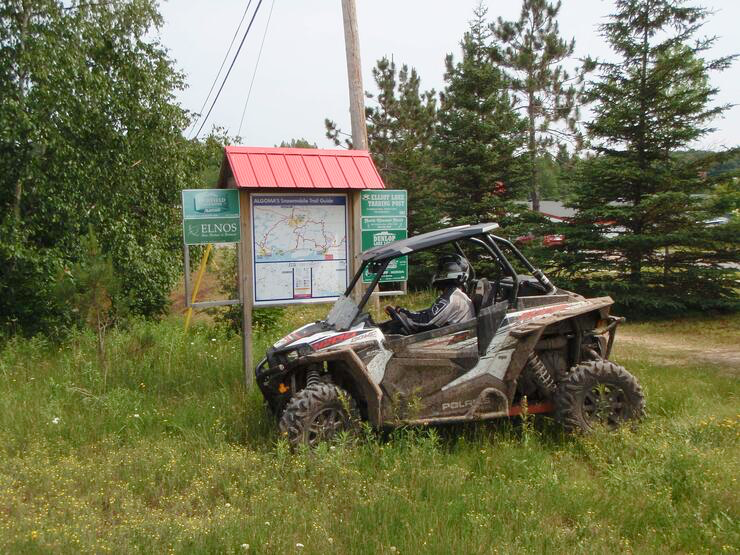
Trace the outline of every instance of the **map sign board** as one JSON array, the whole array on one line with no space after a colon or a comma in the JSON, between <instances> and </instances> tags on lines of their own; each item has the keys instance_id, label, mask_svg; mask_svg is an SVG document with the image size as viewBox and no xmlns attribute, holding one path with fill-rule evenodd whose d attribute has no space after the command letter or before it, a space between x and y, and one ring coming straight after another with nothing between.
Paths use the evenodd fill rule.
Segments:
<instances>
[{"instance_id":1,"label":"map sign board","mask_svg":"<svg viewBox=\"0 0 740 555\"><path fill-rule=\"evenodd\" d=\"M238 191L234 189L193 189L182 191L183 229L184 242L188 245L215 243L232 243L240 241L240 213Z\"/></svg>"},{"instance_id":2,"label":"map sign board","mask_svg":"<svg viewBox=\"0 0 740 555\"><path fill-rule=\"evenodd\" d=\"M407 238L407 190L364 190L361 194L361 221L362 251L398 240ZM406 281L408 277L408 257L402 257L391 261L380 279L381 283ZM362 279L364 283L372 282L374 275L365 269Z\"/></svg>"},{"instance_id":3,"label":"map sign board","mask_svg":"<svg viewBox=\"0 0 740 555\"><path fill-rule=\"evenodd\" d=\"M281 304L330 301L341 295L347 287L348 277L348 237L347 196L327 194L251 194L251 223L252 229L254 306Z\"/></svg>"}]
</instances>

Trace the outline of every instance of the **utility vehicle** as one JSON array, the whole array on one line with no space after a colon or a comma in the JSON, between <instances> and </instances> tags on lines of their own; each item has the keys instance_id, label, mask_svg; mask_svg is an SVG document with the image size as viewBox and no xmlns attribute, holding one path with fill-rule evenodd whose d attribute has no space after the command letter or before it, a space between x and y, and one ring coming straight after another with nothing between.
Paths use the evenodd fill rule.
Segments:
<instances>
[{"instance_id":1,"label":"utility vehicle","mask_svg":"<svg viewBox=\"0 0 740 555\"><path fill-rule=\"evenodd\" d=\"M257 382L282 431L293 445L314 445L352 427L361 419L376 428L485 420L527 413L552 413L569 430L589 431L598 424L613 427L644 415L644 395L636 379L621 366L609 361L617 326L623 319L609 314L613 301L610 297L588 298L556 287L511 242L492 233L498 226L494 222L436 230L362 252L361 265L344 294L335 302L326 319L303 326L276 342L255 369ZM465 256L473 267L466 287L476 315L468 321L414 333L404 313L387 307L388 321L376 323L364 309L388 264L400 257L442 249ZM361 290L361 277L366 268L375 278L365 291Z\"/></svg>"}]
</instances>

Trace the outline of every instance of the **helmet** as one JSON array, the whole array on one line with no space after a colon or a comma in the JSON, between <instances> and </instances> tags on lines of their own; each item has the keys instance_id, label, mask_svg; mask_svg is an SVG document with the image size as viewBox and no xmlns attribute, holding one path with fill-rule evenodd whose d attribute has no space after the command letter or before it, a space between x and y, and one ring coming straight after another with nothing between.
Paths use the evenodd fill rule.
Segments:
<instances>
[{"instance_id":1,"label":"helmet","mask_svg":"<svg viewBox=\"0 0 740 555\"><path fill-rule=\"evenodd\" d=\"M457 254L448 254L442 256L439 260L436 273L434 275L432 282L433 285L443 284L445 282L456 285L463 285L468 279L470 266L467 260L463 257Z\"/></svg>"}]
</instances>

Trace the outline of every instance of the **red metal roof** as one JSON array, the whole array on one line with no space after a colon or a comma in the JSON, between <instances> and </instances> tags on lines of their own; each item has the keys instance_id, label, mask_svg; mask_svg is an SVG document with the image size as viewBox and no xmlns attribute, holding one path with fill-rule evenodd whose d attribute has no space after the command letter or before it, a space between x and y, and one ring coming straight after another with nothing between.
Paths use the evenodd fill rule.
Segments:
<instances>
[{"instance_id":1,"label":"red metal roof","mask_svg":"<svg viewBox=\"0 0 740 555\"><path fill-rule=\"evenodd\" d=\"M228 168L222 167L220 187L229 186L224 182L228 174L223 171L229 169L237 188L310 188L333 189L383 189L385 186L368 152L357 150L339 150L226 146L224 164L228 163Z\"/></svg>"}]
</instances>

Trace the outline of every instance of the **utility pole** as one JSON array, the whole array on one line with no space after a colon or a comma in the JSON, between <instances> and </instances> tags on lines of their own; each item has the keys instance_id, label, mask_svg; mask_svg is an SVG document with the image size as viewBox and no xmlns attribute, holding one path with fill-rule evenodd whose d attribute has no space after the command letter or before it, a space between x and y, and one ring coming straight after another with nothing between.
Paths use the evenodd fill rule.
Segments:
<instances>
[{"instance_id":1,"label":"utility pole","mask_svg":"<svg viewBox=\"0 0 740 555\"><path fill-rule=\"evenodd\" d=\"M349 93L351 125L353 149L362 150L369 150L365 118L364 99L364 90L362 82L361 63L355 0L342 0L342 6ZM351 258L350 270L353 275L360 268L360 255L362 250L361 213L360 191L351 191L350 196L351 217L352 225ZM361 283L353 289L354 300L358 303L365 290L365 286ZM374 295L373 303L378 304L377 295Z\"/></svg>"},{"instance_id":2,"label":"utility pole","mask_svg":"<svg viewBox=\"0 0 740 555\"><path fill-rule=\"evenodd\" d=\"M344 25L345 43L349 92L352 139L354 149L363 150L368 150L367 130L365 121L364 90L362 81L360 52L355 0L342 0L342 8Z\"/></svg>"}]
</instances>

